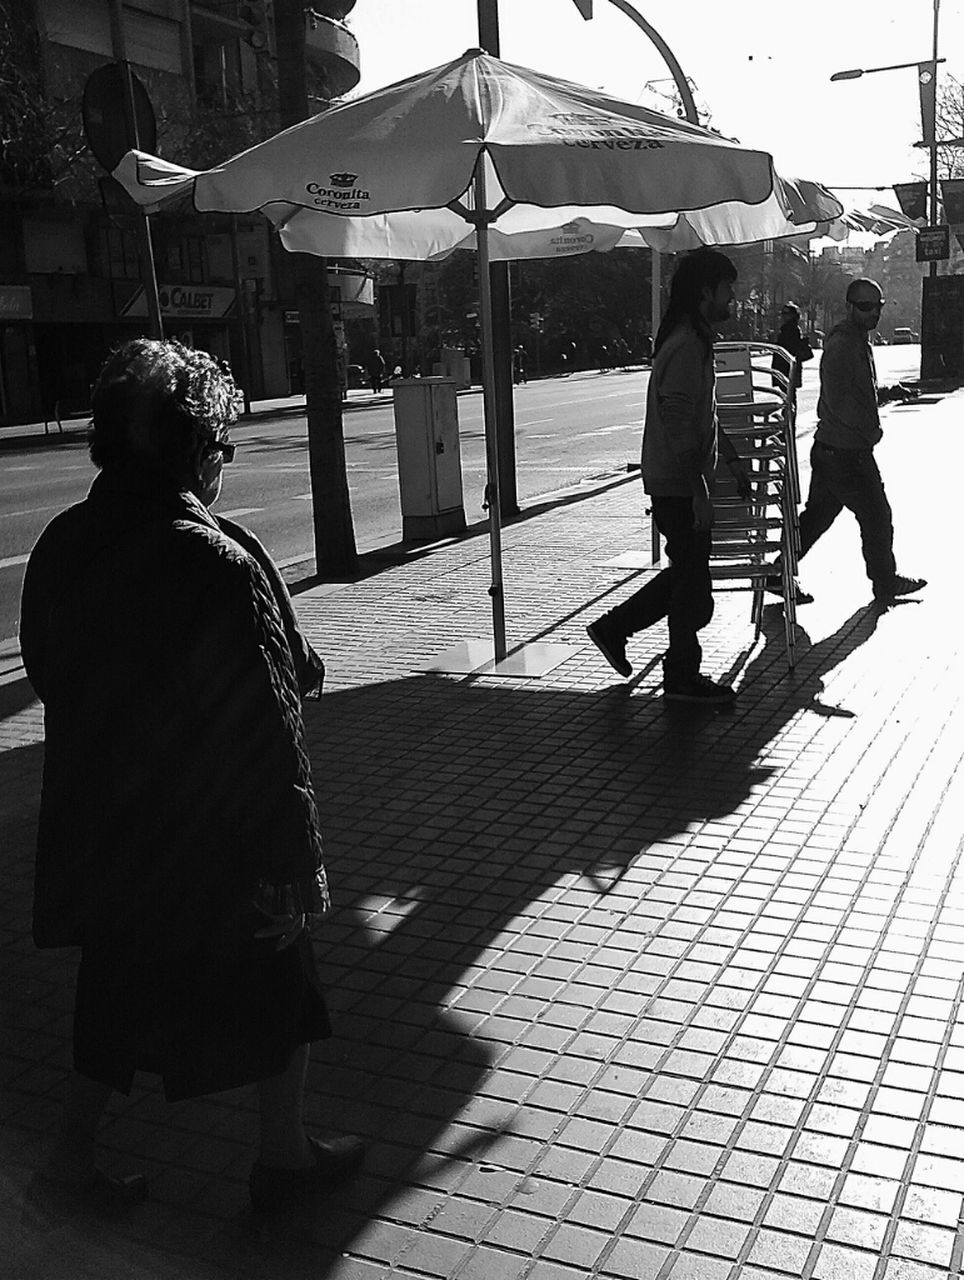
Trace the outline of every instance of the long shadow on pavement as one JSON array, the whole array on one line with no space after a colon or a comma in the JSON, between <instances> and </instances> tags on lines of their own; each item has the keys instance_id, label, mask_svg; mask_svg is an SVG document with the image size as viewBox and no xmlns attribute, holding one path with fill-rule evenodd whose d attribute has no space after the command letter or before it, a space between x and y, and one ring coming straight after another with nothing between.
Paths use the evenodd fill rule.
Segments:
<instances>
[{"instance_id":1,"label":"long shadow on pavement","mask_svg":"<svg viewBox=\"0 0 964 1280\"><path fill-rule=\"evenodd\" d=\"M206 1142L174 1162L151 1206L97 1236L85 1225L84 1248L123 1256L130 1276L149 1275L159 1255L191 1259L191 1276L297 1276L334 1264L373 1218L386 1219L383 1261L400 1260L451 1191L492 1206L526 1189L537 1197L554 1175L543 1164L547 1138L524 1105L480 1089L494 1068L511 1071L520 1054L547 1052L605 1061L587 1028L581 974L618 933L622 948L645 949L685 894L671 868L697 826L743 812L774 771L757 763L766 746L802 708L821 711L822 676L870 638L878 618L862 609L825 641L809 647L804 635L797 672L786 675L779 615L766 610L767 643L745 674L746 700L729 713L674 708L622 686L594 693L419 676L328 694L307 716L336 910L319 937L337 1038L316 1046L310 1082L311 1118L371 1139L365 1175L309 1215L292 1213L258 1235L245 1230L243 1173L233 1168L204 1207L195 1198ZM149 1159L168 1126L191 1129L190 1118L219 1113L219 1141L251 1127L250 1111L233 1095L165 1111L150 1092L136 1096L107 1134L117 1149ZM18 985L45 973L43 957L19 947L0 951L0 965L15 957L16 973L0 974L4 1022L27 1016ZM31 855L18 831L18 855L2 874L22 879ZM48 1280L79 1272L57 1269L42 1250ZM0 756L0 795L11 755Z\"/></svg>"}]
</instances>

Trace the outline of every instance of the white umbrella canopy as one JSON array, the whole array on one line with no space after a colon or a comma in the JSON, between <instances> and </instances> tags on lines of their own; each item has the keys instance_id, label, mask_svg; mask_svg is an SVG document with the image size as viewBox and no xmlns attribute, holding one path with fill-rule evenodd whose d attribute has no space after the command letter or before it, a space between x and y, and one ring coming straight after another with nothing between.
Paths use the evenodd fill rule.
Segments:
<instances>
[{"instance_id":1,"label":"white umbrella canopy","mask_svg":"<svg viewBox=\"0 0 964 1280\"><path fill-rule=\"evenodd\" d=\"M552 256L545 240L578 240L580 252L613 246L627 236L664 238L657 248L747 242L808 229L812 211L804 199L796 209L767 152L747 148L700 127L494 57L474 48L452 62L322 112L205 171L192 171L132 150L113 172L135 200L148 209L189 201L200 212L263 213L276 227L286 249L328 256L428 260L473 245L478 252L490 525L494 648L497 661L506 656L499 517L497 432L488 265L492 257Z\"/></svg>"},{"instance_id":2,"label":"white umbrella canopy","mask_svg":"<svg viewBox=\"0 0 964 1280\"><path fill-rule=\"evenodd\" d=\"M114 173L136 200L150 208L190 194L198 211L263 212L279 227L285 247L337 256L432 258L466 240L465 216L447 206L467 196L480 154L489 158L486 186L492 230L514 232L556 227L582 214L604 225L671 228L679 217L724 205L733 233L759 239L751 211L760 210L769 226L776 211L797 222L768 153L741 146L710 131L599 92L470 50L451 63L325 111L206 171L194 172L131 151ZM711 227L699 232L701 242L737 243L733 238L715 241ZM736 210L744 221L735 227Z\"/></svg>"},{"instance_id":3,"label":"white umbrella canopy","mask_svg":"<svg viewBox=\"0 0 964 1280\"><path fill-rule=\"evenodd\" d=\"M811 180L776 177L773 190L764 202L754 205L733 201L683 213L641 216L617 209L597 207L589 213L570 207L568 219L562 217L563 210L537 210L515 205L488 228L490 258L494 260L536 259L575 255L592 251L607 251L615 247L650 248L662 253L685 252L704 246L724 247L810 235L822 235L844 209L834 194ZM458 249L475 249L475 232L470 232L457 244Z\"/></svg>"}]
</instances>

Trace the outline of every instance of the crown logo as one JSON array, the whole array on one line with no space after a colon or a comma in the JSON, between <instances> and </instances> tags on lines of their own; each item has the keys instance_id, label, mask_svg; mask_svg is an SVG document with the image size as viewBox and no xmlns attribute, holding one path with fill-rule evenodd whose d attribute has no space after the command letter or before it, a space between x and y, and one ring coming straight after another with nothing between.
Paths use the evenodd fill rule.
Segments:
<instances>
[{"instance_id":1,"label":"crown logo","mask_svg":"<svg viewBox=\"0 0 964 1280\"><path fill-rule=\"evenodd\" d=\"M332 186L337 187L349 188L354 184L357 179L358 175L353 173L334 173L329 175Z\"/></svg>"}]
</instances>

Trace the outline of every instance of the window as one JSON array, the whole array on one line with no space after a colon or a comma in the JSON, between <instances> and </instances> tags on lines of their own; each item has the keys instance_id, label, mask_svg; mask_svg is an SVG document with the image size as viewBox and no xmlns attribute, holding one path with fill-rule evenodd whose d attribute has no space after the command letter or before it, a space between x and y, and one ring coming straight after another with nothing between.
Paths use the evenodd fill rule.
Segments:
<instances>
[{"instance_id":1,"label":"window","mask_svg":"<svg viewBox=\"0 0 964 1280\"><path fill-rule=\"evenodd\" d=\"M114 227L107 227L104 232L105 240L105 253L108 276L113 279L138 279L140 274L136 234L131 231Z\"/></svg>"},{"instance_id":2,"label":"window","mask_svg":"<svg viewBox=\"0 0 964 1280\"><path fill-rule=\"evenodd\" d=\"M192 283L200 283L205 281L207 277L205 269L205 245L204 238L199 236L186 237L183 243L184 253L184 268L187 280Z\"/></svg>"}]
</instances>

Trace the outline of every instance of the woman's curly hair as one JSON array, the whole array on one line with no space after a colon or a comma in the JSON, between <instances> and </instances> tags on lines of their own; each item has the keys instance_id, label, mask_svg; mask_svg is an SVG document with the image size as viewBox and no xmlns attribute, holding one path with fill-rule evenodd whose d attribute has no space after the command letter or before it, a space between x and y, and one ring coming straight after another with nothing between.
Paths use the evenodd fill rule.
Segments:
<instances>
[{"instance_id":1,"label":"woman's curly hair","mask_svg":"<svg viewBox=\"0 0 964 1280\"><path fill-rule=\"evenodd\" d=\"M205 446L217 439L240 416L244 400L227 365L204 352L173 341L139 338L123 344L108 357L92 390L93 415L89 437L90 457L96 466L151 465L179 475Z\"/></svg>"}]
</instances>

